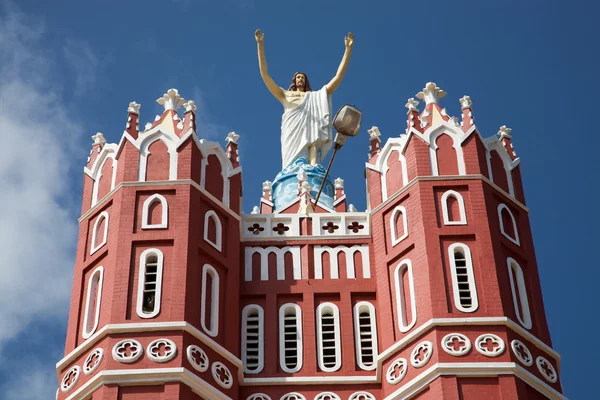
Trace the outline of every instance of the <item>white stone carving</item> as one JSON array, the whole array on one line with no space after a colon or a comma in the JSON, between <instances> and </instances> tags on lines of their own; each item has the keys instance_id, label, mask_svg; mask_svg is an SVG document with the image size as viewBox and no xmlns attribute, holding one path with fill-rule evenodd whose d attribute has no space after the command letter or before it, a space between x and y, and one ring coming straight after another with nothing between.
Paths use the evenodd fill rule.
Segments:
<instances>
[{"instance_id":1,"label":"white stone carving","mask_svg":"<svg viewBox=\"0 0 600 400\"><path fill-rule=\"evenodd\" d=\"M512 130L511 128L506 127L506 125L504 125L500 127L498 133L497 133L500 137L501 138L511 138L511 136L510 134Z\"/></svg>"},{"instance_id":2,"label":"white stone carving","mask_svg":"<svg viewBox=\"0 0 600 400\"><path fill-rule=\"evenodd\" d=\"M411 353L411 359L410 357L411 365L416 368L419 368L427 364L431 357L433 353L433 346L432 342L428 341L423 341L416 346Z\"/></svg>"},{"instance_id":3,"label":"white stone carving","mask_svg":"<svg viewBox=\"0 0 600 400\"><path fill-rule=\"evenodd\" d=\"M347 279L356 279L358 274L355 267L354 256L355 252L360 252L362 261L362 278L367 279L371 277L368 248L368 245L340 246L334 247L318 245L314 247L314 257L315 279L323 279L323 253L326 252L329 254L329 271L330 269L329 279L339 279L339 266L338 261L339 253L342 252L345 254L346 264L346 275Z\"/></svg>"},{"instance_id":4,"label":"white stone carving","mask_svg":"<svg viewBox=\"0 0 600 400\"><path fill-rule=\"evenodd\" d=\"M186 100L180 96L177 89L172 88L167 91L162 97L156 100L158 104L162 105L164 107L165 111L170 110L176 110L184 104Z\"/></svg>"},{"instance_id":5,"label":"white stone carving","mask_svg":"<svg viewBox=\"0 0 600 400\"><path fill-rule=\"evenodd\" d=\"M171 360L175 357L177 352L177 348L176 344L172 341L166 338L162 338L153 341L148 345L146 350L148 358L155 362L162 363L167 362Z\"/></svg>"},{"instance_id":6,"label":"white stone carving","mask_svg":"<svg viewBox=\"0 0 600 400\"><path fill-rule=\"evenodd\" d=\"M127 108L128 113L137 114L139 115L139 110L140 112L141 105L134 101L129 103L128 110Z\"/></svg>"},{"instance_id":7,"label":"white stone carving","mask_svg":"<svg viewBox=\"0 0 600 400\"><path fill-rule=\"evenodd\" d=\"M112 355L114 360L123 363L132 363L138 360L142 356L143 352L143 348L141 344L137 341L132 339L125 339L115 344L112 350Z\"/></svg>"},{"instance_id":8,"label":"white stone carving","mask_svg":"<svg viewBox=\"0 0 600 400\"><path fill-rule=\"evenodd\" d=\"M491 357L496 357L503 353L505 349L505 344L502 338L493 334L489 333L481 335L477 338L475 342L475 346L478 352L486 356Z\"/></svg>"},{"instance_id":9,"label":"white stone carving","mask_svg":"<svg viewBox=\"0 0 600 400\"><path fill-rule=\"evenodd\" d=\"M81 371L79 366L73 366L70 370L66 372L61 382L60 388L63 393L65 393L72 389L76 384L80 376L80 371Z\"/></svg>"},{"instance_id":10,"label":"white stone carving","mask_svg":"<svg viewBox=\"0 0 600 400\"><path fill-rule=\"evenodd\" d=\"M96 134L91 137L93 141L93 144L96 144L102 146L106 143L106 140L101 132L97 132Z\"/></svg>"},{"instance_id":11,"label":"white stone carving","mask_svg":"<svg viewBox=\"0 0 600 400\"><path fill-rule=\"evenodd\" d=\"M208 370L209 364L209 359L205 351L199 347L195 345L191 345L187 347L186 354L188 360L194 369L200 372L204 372Z\"/></svg>"},{"instance_id":12,"label":"white stone carving","mask_svg":"<svg viewBox=\"0 0 600 400\"><path fill-rule=\"evenodd\" d=\"M214 362L211 368L211 372L214 380L223 388L228 389L232 387L233 382L233 378L232 374L228 368L224 364L220 362Z\"/></svg>"},{"instance_id":13,"label":"white stone carving","mask_svg":"<svg viewBox=\"0 0 600 400\"><path fill-rule=\"evenodd\" d=\"M416 100L413 98L409 98L405 106L407 108L409 112L412 111L418 111L417 107L420 102Z\"/></svg>"},{"instance_id":14,"label":"white stone carving","mask_svg":"<svg viewBox=\"0 0 600 400\"><path fill-rule=\"evenodd\" d=\"M403 240L408 237L408 231L407 212L405 206L397 206L392 213L390 219L391 238L392 246L393 247L395 246ZM403 224L403 232L397 232L397 218L402 218Z\"/></svg>"},{"instance_id":15,"label":"white stone carving","mask_svg":"<svg viewBox=\"0 0 600 400\"><path fill-rule=\"evenodd\" d=\"M91 352L86 358L83 364L83 371L86 376L92 374L99 366L103 358L104 352L103 348L97 348Z\"/></svg>"},{"instance_id":16,"label":"white stone carving","mask_svg":"<svg viewBox=\"0 0 600 400\"><path fill-rule=\"evenodd\" d=\"M260 210L258 206L254 206L252 210L251 214L260 214Z\"/></svg>"},{"instance_id":17,"label":"white stone carving","mask_svg":"<svg viewBox=\"0 0 600 400\"><path fill-rule=\"evenodd\" d=\"M389 384L395 385L399 383L405 376L407 372L408 366L407 360L403 358L399 358L392 363L388 369L386 375L386 379Z\"/></svg>"},{"instance_id":18,"label":"white stone carving","mask_svg":"<svg viewBox=\"0 0 600 400\"><path fill-rule=\"evenodd\" d=\"M334 182L335 189L344 189L344 179L343 179L339 177L335 179Z\"/></svg>"},{"instance_id":19,"label":"white stone carving","mask_svg":"<svg viewBox=\"0 0 600 400\"><path fill-rule=\"evenodd\" d=\"M381 134L378 127L374 126L372 128L368 130L368 134L369 132L370 139L376 139L380 137L381 135Z\"/></svg>"},{"instance_id":20,"label":"white stone carving","mask_svg":"<svg viewBox=\"0 0 600 400\"><path fill-rule=\"evenodd\" d=\"M145 125L145 128L143 129L148 130L152 128L152 124L151 122L147 122Z\"/></svg>"},{"instance_id":21,"label":"white stone carving","mask_svg":"<svg viewBox=\"0 0 600 400\"><path fill-rule=\"evenodd\" d=\"M295 392L290 392L292 393L288 393L282 396L280 400L306 400L305 396L302 395L302 394Z\"/></svg>"},{"instance_id":22,"label":"white stone carving","mask_svg":"<svg viewBox=\"0 0 600 400\"><path fill-rule=\"evenodd\" d=\"M376 400L375 396L368 392L355 392L357 393L353 393L349 398L349 400Z\"/></svg>"},{"instance_id":23,"label":"white stone carving","mask_svg":"<svg viewBox=\"0 0 600 400\"><path fill-rule=\"evenodd\" d=\"M370 235L369 229L370 227L369 219L370 215L367 213L362 213L360 212L354 213L347 212L349 213L321 214L317 213L311 215L313 223L312 226L312 236L336 236L359 235Z\"/></svg>"},{"instance_id":24,"label":"white stone carving","mask_svg":"<svg viewBox=\"0 0 600 400\"><path fill-rule=\"evenodd\" d=\"M332 392L324 392L317 395L314 400L341 400L341 398L336 394Z\"/></svg>"},{"instance_id":25,"label":"white stone carving","mask_svg":"<svg viewBox=\"0 0 600 400\"><path fill-rule=\"evenodd\" d=\"M233 132L228 133L227 138L226 136L226 140L229 144L229 142L237 144L238 143L239 135L232 131Z\"/></svg>"},{"instance_id":26,"label":"white stone carving","mask_svg":"<svg viewBox=\"0 0 600 400\"><path fill-rule=\"evenodd\" d=\"M198 109L193 100L190 100L183 104L186 113L189 112L193 112L197 110Z\"/></svg>"},{"instance_id":27,"label":"white stone carving","mask_svg":"<svg viewBox=\"0 0 600 400\"><path fill-rule=\"evenodd\" d=\"M431 103L437 103L439 99L443 98L447 94L432 82L428 82L425 86L425 88L420 92L416 95L419 99L424 100L427 105Z\"/></svg>"},{"instance_id":28,"label":"white stone carving","mask_svg":"<svg viewBox=\"0 0 600 400\"><path fill-rule=\"evenodd\" d=\"M464 95L463 97L459 99L461 106L462 109L471 108L472 106L472 102L470 98L470 96Z\"/></svg>"},{"instance_id":29,"label":"white stone carving","mask_svg":"<svg viewBox=\"0 0 600 400\"><path fill-rule=\"evenodd\" d=\"M254 253L258 253L261 257L260 271L261 281L265 281L269 280L269 270L268 259L270 253L275 253L277 262L276 267L277 271L276 272L277 280L286 280L286 275L285 254L289 251L292 255L292 279L297 280L301 280L301 252L299 246L288 246L280 248L272 246L264 248L260 247L245 247L245 281L252 281L252 258ZM288 276L289 280L289 272L287 272Z\"/></svg>"},{"instance_id":30,"label":"white stone carving","mask_svg":"<svg viewBox=\"0 0 600 400\"><path fill-rule=\"evenodd\" d=\"M263 181L262 186L263 194L268 191L270 192L272 188L272 182L268 180L264 182Z\"/></svg>"},{"instance_id":31,"label":"white stone carving","mask_svg":"<svg viewBox=\"0 0 600 400\"><path fill-rule=\"evenodd\" d=\"M531 366L533 363L533 357L530 351L524 343L516 339L511 342L511 348L514 354L520 362L527 366Z\"/></svg>"},{"instance_id":32,"label":"white stone carving","mask_svg":"<svg viewBox=\"0 0 600 400\"><path fill-rule=\"evenodd\" d=\"M357 212L357 211L356 207L352 204L350 204L348 208L348 212Z\"/></svg>"},{"instance_id":33,"label":"white stone carving","mask_svg":"<svg viewBox=\"0 0 600 400\"><path fill-rule=\"evenodd\" d=\"M305 181L307 180L307 176L306 172L302 169L300 169L296 175L296 177L300 183Z\"/></svg>"},{"instance_id":34,"label":"white stone carving","mask_svg":"<svg viewBox=\"0 0 600 400\"><path fill-rule=\"evenodd\" d=\"M540 372L548 382L552 383L556 383L558 378L556 371L550 362L545 358L539 355L536 359L536 366Z\"/></svg>"},{"instance_id":35,"label":"white stone carving","mask_svg":"<svg viewBox=\"0 0 600 400\"><path fill-rule=\"evenodd\" d=\"M246 400L271 400L271 398L267 395L263 393L257 393L259 394L254 394L249 396Z\"/></svg>"},{"instance_id":36,"label":"white stone carving","mask_svg":"<svg viewBox=\"0 0 600 400\"><path fill-rule=\"evenodd\" d=\"M456 356L461 356L466 354L470 351L472 347L471 342L468 337L462 334L458 333L451 333L443 337L441 344L444 351L451 355Z\"/></svg>"}]
</instances>

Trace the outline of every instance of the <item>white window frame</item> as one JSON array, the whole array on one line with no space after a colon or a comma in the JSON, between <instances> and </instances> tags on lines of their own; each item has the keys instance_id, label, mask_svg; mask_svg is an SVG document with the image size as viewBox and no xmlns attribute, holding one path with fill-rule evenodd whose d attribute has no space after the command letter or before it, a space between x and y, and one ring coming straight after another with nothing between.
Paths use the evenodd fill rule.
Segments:
<instances>
[{"instance_id":1,"label":"white window frame","mask_svg":"<svg viewBox=\"0 0 600 400\"><path fill-rule=\"evenodd\" d=\"M472 258L470 248L466 244L460 243L455 243L448 246L448 251L453 289L453 294L455 306L459 311L467 313L475 312L478 308L478 299L477 290L473 268ZM458 278L456 270L454 252L456 248L461 248L464 254L465 260L466 262L467 276L471 298L471 307L467 308L461 305L459 288L458 283Z\"/></svg>"},{"instance_id":2,"label":"white window frame","mask_svg":"<svg viewBox=\"0 0 600 400\"><path fill-rule=\"evenodd\" d=\"M162 251L155 248L151 248L143 251L140 256L138 279L138 288L136 310L137 315L141 318L147 319L155 317L160 312L162 287L163 267L164 257ZM152 253L155 253L157 257L157 268L156 285L154 310L149 313L143 312L143 304L147 256Z\"/></svg>"},{"instance_id":3,"label":"white window frame","mask_svg":"<svg viewBox=\"0 0 600 400\"><path fill-rule=\"evenodd\" d=\"M109 215L107 211L104 211L99 214L94 223L92 231L90 255L92 255L106 244L107 242L108 233ZM105 220L104 228L104 232L102 234L102 241L96 246L96 242L98 235L98 230L101 220Z\"/></svg>"},{"instance_id":4,"label":"white window frame","mask_svg":"<svg viewBox=\"0 0 600 400\"><path fill-rule=\"evenodd\" d=\"M209 264L204 264L202 271L202 285L201 300L202 304L201 311L201 326L210 336L215 337L218 335L219 325L219 275L215 268ZM212 279L211 302L211 317L210 326L206 326L206 278L209 273Z\"/></svg>"},{"instance_id":5,"label":"white window frame","mask_svg":"<svg viewBox=\"0 0 600 400\"><path fill-rule=\"evenodd\" d=\"M532 329L532 321L524 275L521 267L515 259L509 257L507 260L508 270L515 312L518 320L526 329ZM517 289L521 307L521 311L519 308L519 303L517 300Z\"/></svg>"},{"instance_id":6,"label":"white window frame","mask_svg":"<svg viewBox=\"0 0 600 400\"><path fill-rule=\"evenodd\" d=\"M340 328L339 309L335 304L328 302L319 305L316 312L317 322L317 341L318 361L318 365L321 370L325 372L336 372L341 366L341 341ZM334 321L334 329L335 355L336 361L334 367L326 367L324 364L324 352L322 338L322 333L323 329L322 322L322 315L327 309L331 309Z\"/></svg>"},{"instance_id":7,"label":"white window frame","mask_svg":"<svg viewBox=\"0 0 600 400\"><path fill-rule=\"evenodd\" d=\"M392 246L393 247L395 246L407 237L408 237L408 231L407 214L405 206L397 206L392 213L390 219L391 238ZM398 237L398 233L396 230L396 219L398 213L402 213L404 232L402 236Z\"/></svg>"},{"instance_id":8,"label":"white window frame","mask_svg":"<svg viewBox=\"0 0 600 400\"><path fill-rule=\"evenodd\" d=\"M443 218L444 225L466 225L467 223L465 207L464 200L463 196L459 192L452 190L448 190L443 194L441 198L441 202ZM457 200L459 208L459 221L450 221L449 217L448 200L450 196L454 197Z\"/></svg>"},{"instance_id":9,"label":"white window frame","mask_svg":"<svg viewBox=\"0 0 600 400\"><path fill-rule=\"evenodd\" d=\"M400 332L404 333L409 331L415 324L417 320L416 298L415 296L414 279L412 263L408 258L400 262L396 268L394 274L396 297L396 302L398 314L398 324ZM404 267L407 269L409 288L410 293L404 293L404 286L401 277ZM404 314L403 310L407 310L407 304L405 304L405 299L410 298L410 306L412 318L410 322L407 321L407 315Z\"/></svg>"},{"instance_id":10,"label":"white window frame","mask_svg":"<svg viewBox=\"0 0 600 400\"><path fill-rule=\"evenodd\" d=\"M88 280L87 288L86 301L84 311L83 330L82 335L83 339L87 339L92 336L98 327L102 294L103 276L104 270L103 266L98 266L91 274ZM93 310L93 326L88 330L87 327L90 320L92 311L90 308L92 299L91 294L93 281L96 276L98 276L98 280L96 284L96 301L95 310Z\"/></svg>"},{"instance_id":11,"label":"white window frame","mask_svg":"<svg viewBox=\"0 0 600 400\"><path fill-rule=\"evenodd\" d=\"M263 370L264 366L264 311L262 307L256 304L249 304L244 307L242 311L242 330L241 334L242 338L242 359L244 372L248 374L258 374ZM256 310L258 314L258 367L255 369L247 369L247 355L248 315L251 310Z\"/></svg>"},{"instance_id":12,"label":"white window frame","mask_svg":"<svg viewBox=\"0 0 600 400\"><path fill-rule=\"evenodd\" d=\"M503 235L512 242L520 247L520 242L519 237L516 220L512 212L509 207L502 203L498 207L498 215L500 226L500 230ZM515 236L514 238L509 235L505 230L502 215L502 210L506 210L508 213L511 219Z\"/></svg>"},{"instance_id":13,"label":"white window frame","mask_svg":"<svg viewBox=\"0 0 600 400\"><path fill-rule=\"evenodd\" d=\"M365 301L360 301L354 307L354 317L355 339L356 356L357 364L361 369L370 371L377 368L377 359L378 353L376 319L375 308L372 303ZM369 314L370 322L372 346L373 361L371 365L364 364L362 357L363 350L362 347L360 323L360 313L366 310Z\"/></svg>"},{"instance_id":14,"label":"white window frame","mask_svg":"<svg viewBox=\"0 0 600 400\"><path fill-rule=\"evenodd\" d=\"M220 220L218 216L215 211L211 210L206 212L204 220L204 240L220 252L222 251L222 225ZM211 241L208 237L208 233L209 219L212 218L215 223L216 236L215 238L216 242Z\"/></svg>"},{"instance_id":15,"label":"white window frame","mask_svg":"<svg viewBox=\"0 0 600 400\"><path fill-rule=\"evenodd\" d=\"M295 373L301 370L303 362L303 341L302 318L302 310L296 303L286 303L280 307L279 312L279 354L280 366L283 371L287 373ZM285 360L285 312L290 308L294 309L295 313L297 334L296 349L297 347L297 364L295 368L287 368Z\"/></svg>"},{"instance_id":16,"label":"white window frame","mask_svg":"<svg viewBox=\"0 0 600 400\"><path fill-rule=\"evenodd\" d=\"M162 229L167 228L168 224L168 204L166 199L162 195L158 194L154 194L146 199L143 204L142 211L142 229ZM161 222L156 224L149 224L150 215L149 210L151 205L156 201L160 202L161 206L162 215L161 216Z\"/></svg>"}]
</instances>

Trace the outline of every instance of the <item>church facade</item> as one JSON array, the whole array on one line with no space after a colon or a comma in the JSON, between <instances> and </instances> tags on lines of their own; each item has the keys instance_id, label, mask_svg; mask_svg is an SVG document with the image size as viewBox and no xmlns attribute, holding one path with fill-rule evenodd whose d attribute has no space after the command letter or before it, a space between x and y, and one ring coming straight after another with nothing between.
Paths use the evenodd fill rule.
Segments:
<instances>
[{"instance_id":1,"label":"church facade","mask_svg":"<svg viewBox=\"0 0 600 400\"><path fill-rule=\"evenodd\" d=\"M250 215L242 212L242 175L236 133L228 134L225 149L196 133L195 106L172 89L158 100L165 112L143 128L139 126L140 104L129 104L126 128L119 143L107 143L102 134L97 133L84 172L82 210L64 358L57 363L57 399L130 400L219 399L274 400L475 399L565 399L560 382L560 355L553 349L546 318L518 158L512 145L511 130L503 125L496 136L483 137L476 127L470 97L460 98L462 118L452 117L439 104L446 93L431 82L416 96L422 101L408 99L406 133L382 143L379 129L371 127L366 167L367 211L358 211L347 202L342 178L334 179L332 191L307 215L306 204L313 200L308 174L297 173L297 190L280 195L270 181L263 182L263 196Z\"/></svg>"}]
</instances>

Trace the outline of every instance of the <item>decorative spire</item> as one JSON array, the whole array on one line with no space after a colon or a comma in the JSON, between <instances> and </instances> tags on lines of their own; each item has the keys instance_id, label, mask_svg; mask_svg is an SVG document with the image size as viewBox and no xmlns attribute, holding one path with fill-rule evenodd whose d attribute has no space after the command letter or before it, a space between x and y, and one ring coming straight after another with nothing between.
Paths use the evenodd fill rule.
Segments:
<instances>
[{"instance_id":1,"label":"decorative spire","mask_svg":"<svg viewBox=\"0 0 600 400\"><path fill-rule=\"evenodd\" d=\"M511 138L511 136L510 134L512 130L511 128L507 128L506 125L504 125L500 127L498 133L497 133L500 137L501 139L506 137L507 138Z\"/></svg>"},{"instance_id":2,"label":"decorative spire","mask_svg":"<svg viewBox=\"0 0 600 400\"><path fill-rule=\"evenodd\" d=\"M193 100L189 100L183 104L186 113L189 112L194 112L198 109Z\"/></svg>"},{"instance_id":3,"label":"decorative spire","mask_svg":"<svg viewBox=\"0 0 600 400\"><path fill-rule=\"evenodd\" d=\"M177 89L172 88L167 91L162 97L156 100L158 104L162 105L164 107L165 111L170 110L176 110L187 101L180 96Z\"/></svg>"},{"instance_id":4,"label":"decorative spire","mask_svg":"<svg viewBox=\"0 0 600 400\"><path fill-rule=\"evenodd\" d=\"M369 136L370 134L370 139L375 139L380 137L381 135L380 131L379 131L378 127L374 126L372 128L368 130Z\"/></svg>"},{"instance_id":5,"label":"decorative spire","mask_svg":"<svg viewBox=\"0 0 600 400\"><path fill-rule=\"evenodd\" d=\"M459 100L461 104L461 108L464 109L468 108L472 108L472 102L470 98L470 96L464 95L463 97L459 99Z\"/></svg>"},{"instance_id":6,"label":"decorative spire","mask_svg":"<svg viewBox=\"0 0 600 400\"><path fill-rule=\"evenodd\" d=\"M239 140L239 135L232 131L227 135L226 140L229 143L233 143L237 144L238 138Z\"/></svg>"},{"instance_id":7,"label":"decorative spire","mask_svg":"<svg viewBox=\"0 0 600 400\"><path fill-rule=\"evenodd\" d=\"M263 198L262 196L262 198L266 200L271 200L271 198L272 182L268 180L262 183Z\"/></svg>"},{"instance_id":8,"label":"decorative spire","mask_svg":"<svg viewBox=\"0 0 600 400\"><path fill-rule=\"evenodd\" d=\"M381 140L380 138L381 134L379 131L378 127L374 126L372 128L368 130L368 133L370 137L370 141L369 158L370 159L376 155L381 151L380 144Z\"/></svg>"},{"instance_id":9,"label":"decorative spire","mask_svg":"<svg viewBox=\"0 0 600 400\"><path fill-rule=\"evenodd\" d=\"M239 160L238 145L237 141L240 136L234 132L230 132L226 138L227 143L226 146L226 153L228 157L231 161L233 169L239 167ZM186 113L186 115L192 115L192 113Z\"/></svg>"},{"instance_id":10,"label":"decorative spire","mask_svg":"<svg viewBox=\"0 0 600 400\"><path fill-rule=\"evenodd\" d=\"M260 214L260 210L258 206L254 206L252 211L251 214Z\"/></svg>"},{"instance_id":11,"label":"decorative spire","mask_svg":"<svg viewBox=\"0 0 600 400\"><path fill-rule=\"evenodd\" d=\"M335 179L334 182L335 189L344 189L344 180L341 178L339 177Z\"/></svg>"},{"instance_id":12,"label":"decorative spire","mask_svg":"<svg viewBox=\"0 0 600 400\"><path fill-rule=\"evenodd\" d=\"M139 110L140 112L141 105L134 101L132 102L130 102L127 110L129 114L130 113L139 115Z\"/></svg>"},{"instance_id":13,"label":"decorative spire","mask_svg":"<svg viewBox=\"0 0 600 400\"><path fill-rule=\"evenodd\" d=\"M306 172L303 169L299 169L298 174L297 172L296 176L299 182L307 181L307 176Z\"/></svg>"},{"instance_id":14,"label":"decorative spire","mask_svg":"<svg viewBox=\"0 0 600 400\"><path fill-rule=\"evenodd\" d=\"M356 207L352 204L350 204L348 208L348 212L357 212L357 211Z\"/></svg>"},{"instance_id":15,"label":"decorative spire","mask_svg":"<svg viewBox=\"0 0 600 400\"><path fill-rule=\"evenodd\" d=\"M94 142L92 143L95 145L99 145L101 148L106 142L106 140L101 132L97 132L96 134L91 137L92 138Z\"/></svg>"},{"instance_id":16,"label":"decorative spire","mask_svg":"<svg viewBox=\"0 0 600 400\"><path fill-rule=\"evenodd\" d=\"M413 98L409 98L405 106L408 110L408 112L414 111L418 111L417 107L420 102L416 100Z\"/></svg>"},{"instance_id":17,"label":"decorative spire","mask_svg":"<svg viewBox=\"0 0 600 400\"><path fill-rule=\"evenodd\" d=\"M433 103L437 103L439 99L443 98L447 94L432 82L428 82L423 90L416 95L420 99L425 101L426 105Z\"/></svg>"}]
</instances>

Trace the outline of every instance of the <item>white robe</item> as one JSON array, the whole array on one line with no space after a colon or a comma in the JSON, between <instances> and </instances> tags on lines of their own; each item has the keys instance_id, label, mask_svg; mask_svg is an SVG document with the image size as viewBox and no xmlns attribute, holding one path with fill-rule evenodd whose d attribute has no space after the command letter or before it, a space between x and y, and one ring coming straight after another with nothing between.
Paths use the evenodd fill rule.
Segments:
<instances>
[{"instance_id":1,"label":"white robe","mask_svg":"<svg viewBox=\"0 0 600 400\"><path fill-rule=\"evenodd\" d=\"M285 99L282 103L284 107L284 112L282 117L281 132L282 160L282 168L286 167L302 155L307 156L307 149L312 143L317 143L317 162L320 163L332 146L331 113L331 97L327 92L326 85L319 90L306 92L288 91L284 90Z\"/></svg>"}]
</instances>

